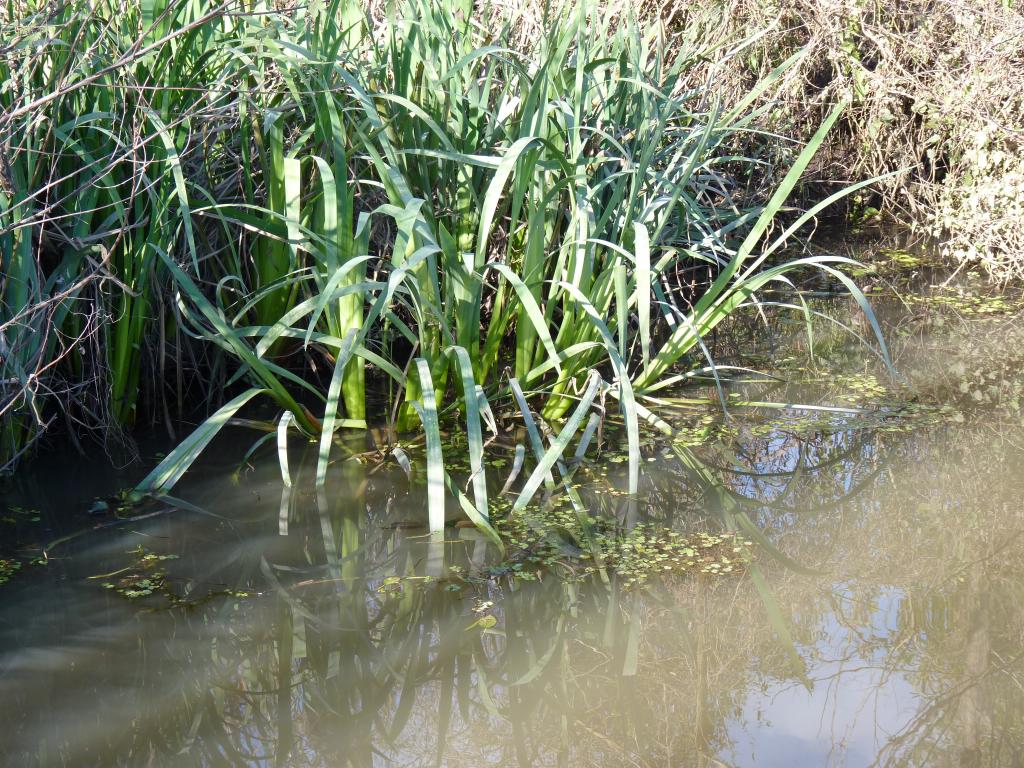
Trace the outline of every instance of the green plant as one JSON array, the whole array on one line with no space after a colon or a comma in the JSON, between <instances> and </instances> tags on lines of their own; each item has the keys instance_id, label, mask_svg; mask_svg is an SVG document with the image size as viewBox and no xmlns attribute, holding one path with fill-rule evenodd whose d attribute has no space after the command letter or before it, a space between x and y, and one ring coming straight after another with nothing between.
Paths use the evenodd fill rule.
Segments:
<instances>
[{"instance_id":1,"label":"green plant","mask_svg":"<svg viewBox=\"0 0 1024 768\"><path fill-rule=\"evenodd\" d=\"M766 245L764 237L840 111L838 106L799 156L771 199L761 207L740 207L730 170L754 161L728 154L730 136L750 129L759 113L751 106L794 62L786 61L736 105L724 110L705 91L686 90L687 52L670 59L658 30L645 31L631 18L612 26L578 3L551 19L547 31L526 50L513 50L508 26L486 41L459 3L427 4L413 1L392 7L374 35L348 39L337 31L337 9L327 8L308 25L321 33L297 49L289 71L301 98L286 109L289 116L316 115L288 149L270 148L299 180L305 163L320 176L311 193L288 197L287 243L314 258L313 271L295 268L271 290L290 290L301 298L275 322L240 327L246 309L266 300L268 291L254 293L230 321L181 270L168 266L207 322L196 330L230 351L320 445L317 483L324 483L335 428L358 421L338 418L349 365L358 358L372 362L393 380L395 425L401 433L422 420L427 436L432 528L438 530L444 485L454 489L442 466L438 415L452 405L467 416L475 499L456 494L463 508L487 530L481 425L489 416L488 401L512 394L502 368L509 366L546 423L574 414L551 447L533 445L539 463L520 500L525 503L569 447L608 379L627 426L631 492L639 475L639 420L668 429L638 398L684 379L672 371L718 324L751 301L762 287L801 269L818 268L846 284L879 332L865 298L840 270L846 259L813 256L780 263L772 258L801 226L850 187L802 214ZM286 338L327 348L335 371L326 393L266 358ZM256 393L253 389L231 403L139 486L141 491L164 491L233 412ZM714 278L706 292L687 298L669 279L681 270L703 264ZM286 393L285 380L308 389L324 403L323 416L316 421ZM454 400L448 398L450 361L460 361ZM348 416L358 416L356 389L346 391ZM381 200L355 195L362 185L383 190ZM360 279L366 262L381 279ZM533 418L523 397L523 418Z\"/></svg>"},{"instance_id":2,"label":"green plant","mask_svg":"<svg viewBox=\"0 0 1024 768\"><path fill-rule=\"evenodd\" d=\"M102 253L101 288L91 297L108 316L101 328L115 422L132 423L151 329L194 337L220 349L208 373L231 364L230 382L250 383L171 453L138 487L138 493L167 491L241 407L265 394L283 411L276 430L282 458L292 429L319 443L316 483L324 485L337 430L385 421L396 434L425 429L432 530L442 526L445 492L490 536L483 433L498 431L491 404L515 401L529 430L534 465L515 505L520 510L539 489L570 484L575 458L584 455L610 396L626 424L629 493L637 490L641 422L669 431L655 413L657 391L687 379L677 366L701 356L715 373L703 338L769 286L800 270L819 269L845 284L874 323L870 309L835 257L777 258L789 238L843 190L790 221L769 241L788 197L843 107L835 108L766 202L745 195L744 180L759 160L736 153L737 137L754 134L766 108L757 106L799 58L786 59L734 104L722 106L712 84L695 88L691 74L715 50L699 44L699 30L669 42L662 28L571 1L546 12L539 33L524 40L513 25L463 1L403 0L370 17L359 4L336 1L278 12L261 6L239 15L199 3L158 5L142 2L104 25L101 7L73 2L25 27L22 51L56 29L96 54L84 68L74 44L27 56L33 78L24 90L10 68L4 71L5 134L15 188L0 213L12 268L28 268L37 286L57 274L31 246L32 237L57 243L72 275L83 271L91 247ZM466 426L472 494L461 492L444 465L440 425L456 417ZM387 399L368 409L367 366ZM24 296L26 282L10 282L11 305L45 301ZM707 288L687 287L683 275L708 277ZM113 84L125 95L122 108L111 103ZM50 160L44 169L35 162L37 145Z\"/></svg>"},{"instance_id":3,"label":"green plant","mask_svg":"<svg viewBox=\"0 0 1024 768\"><path fill-rule=\"evenodd\" d=\"M0 62L0 258L4 264L2 305L4 407L13 413L6 423L0 457L10 458L25 442L33 423L42 424L47 406L71 410L77 400L88 426L130 427L137 419L140 392L157 397L159 389L145 387L144 360L150 351L162 370L167 345L153 342L154 329L172 327L159 274L160 251L178 253L179 241L199 271L198 254L188 206L190 187L212 170L207 164L217 145L216 119L231 101L226 51L238 25L219 8L199 3L148 2L121 4L72 2L58 5L26 3L9 6L0 33L6 42ZM71 350L84 352L84 337L98 336L96 356L73 355L58 366ZM70 381L63 397L48 397L62 376ZM90 392L82 392L82 382L97 382ZM195 133L204 133L205 147L195 141Z\"/></svg>"}]
</instances>

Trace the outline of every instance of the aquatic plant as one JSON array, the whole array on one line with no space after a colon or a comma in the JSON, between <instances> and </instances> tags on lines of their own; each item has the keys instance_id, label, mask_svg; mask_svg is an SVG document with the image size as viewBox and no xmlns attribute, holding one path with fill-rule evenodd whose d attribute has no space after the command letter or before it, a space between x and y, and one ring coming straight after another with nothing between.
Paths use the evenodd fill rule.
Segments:
<instances>
[{"instance_id":1,"label":"aquatic plant","mask_svg":"<svg viewBox=\"0 0 1024 768\"><path fill-rule=\"evenodd\" d=\"M722 104L712 83L694 83L694 67L715 52L700 44L699 28L668 41L664 28L571 1L545 12L538 33L526 38L488 7L406 0L370 14L364 6L336 1L280 11L260 4L239 13L224 5L139 3L122 10L73 1L52 13L27 4L7 13L17 44L4 54L1 131L11 183L0 208L5 260L27 276L5 280L5 313L53 304L63 313L50 321L62 335L82 326L72 301L100 314L94 329L104 361L74 360L106 385L102 402L117 424L132 424L147 364L154 373L177 368L176 396L185 399L179 374L189 354L202 372L204 397L215 387L249 383L170 453L138 486L138 494L167 492L221 429L255 398L270 397L282 414L258 446L276 438L286 486L290 434L318 443L316 483L323 487L339 430L386 422L391 458L408 463L398 435L424 429L432 531L442 527L446 494L496 541L489 519L484 434L498 432L497 404L515 407L530 439L517 453L522 482L513 508L520 511L540 489L567 483L614 400L627 436L628 493L638 490L641 424L671 430L656 414L658 391L687 380L694 365L719 380L705 340L722 322L757 301L760 290L815 268L844 285L861 305L887 353L865 297L842 271L851 261L829 256L782 257L788 240L826 206L864 183L833 194L806 212L783 216L785 203L843 108L837 104L766 200L749 194L744 182L761 160L737 153L737 136L755 135L769 94L799 57L785 60L733 104ZM13 319L8 325L36 362L17 362L21 394L56 357L34 330ZM453 418L466 433L471 481L461 490L446 467L440 431ZM67 295L63 275L85 275L95 268L96 290ZM85 68L76 67L83 40L96 55ZM156 375L150 397L162 400L165 377ZM38 48L58 33L73 44ZM24 83L12 73L27 62L31 76ZM49 248L60 254L60 268L50 267ZM28 414L23 395L11 408Z\"/></svg>"},{"instance_id":2,"label":"aquatic plant","mask_svg":"<svg viewBox=\"0 0 1024 768\"><path fill-rule=\"evenodd\" d=\"M704 89L687 89L685 52L669 60L660 30L645 31L628 18L612 28L581 4L551 18L545 33L526 50L513 51L506 25L497 38L485 36L458 3L428 5L410 1L391 10L370 35L344 33L330 7L306 23L319 34L306 37L288 65L299 98L282 111L317 116L289 150L274 147L294 176L285 225L289 246L311 258L272 289L291 288L300 299L274 323L245 324L246 310L267 299L268 291L252 293L231 315L205 298L198 284L168 258L167 266L195 312L192 329L236 356L255 385L223 408L140 484L139 491L167 490L223 424L249 400L267 390L288 412L280 424L282 446L292 424L320 443L317 482L324 483L335 429L363 422L364 383L348 378L353 360L366 360L392 380L392 398L382 413L400 433L422 421L427 433L430 495L436 513L453 485L443 466L438 416L456 406L466 419L474 498L456 493L462 508L486 529L488 516L482 433L494 426L489 401L515 398L525 422L569 420L549 447L531 429L531 446L538 465L524 483L520 506L539 488L606 393L618 402L627 429L630 490L637 488L640 420L667 428L638 398L685 379L672 366L703 347L702 339L764 287L799 269L820 268L844 283L874 320L859 290L838 269L846 260L822 256L780 262L773 257L794 233L838 194L795 219L782 233L764 243L766 234L835 118L838 107L800 155L771 199L761 206L741 207L731 166L755 161L726 154L730 136L751 128L759 112L749 107L793 62L785 62L741 103L724 110ZM334 371L326 392L270 361L272 351L290 338L321 349ZM705 269L713 279L699 295L686 295L675 278L683 270ZM303 387L323 404L316 417L286 393L285 380ZM342 300L349 306L334 325L326 314ZM266 238L276 234L270 227L246 221ZM381 192L355 197L360 184ZM353 206L375 204L357 217ZM447 384L454 360L455 386Z\"/></svg>"},{"instance_id":3,"label":"aquatic plant","mask_svg":"<svg viewBox=\"0 0 1024 768\"><path fill-rule=\"evenodd\" d=\"M19 561L12 559L0 559L0 587L9 581L11 577L19 571L21 567L21 563Z\"/></svg>"},{"instance_id":4,"label":"aquatic plant","mask_svg":"<svg viewBox=\"0 0 1024 768\"><path fill-rule=\"evenodd\" d=\"M0 58L0 260L3 264L0 309L0 406L5 414L0 460L18 454L56 410L87 427L130 428L136 421L140 396L160 400L163 388L147 385L146 356L153 355L150 373L183 363L172 307L161 284L159 253L189 251L196 271L199 263L188 205L202 179L221 174L228 155L220 139L224 114L236 106L230 89L232 45L241 22L222 7L196 3L69 3L58 4L9 3L0 19L0 38L5 41ZM204 232L204 245L214 247L213 232Z\"/></svg>"}]
</instances>

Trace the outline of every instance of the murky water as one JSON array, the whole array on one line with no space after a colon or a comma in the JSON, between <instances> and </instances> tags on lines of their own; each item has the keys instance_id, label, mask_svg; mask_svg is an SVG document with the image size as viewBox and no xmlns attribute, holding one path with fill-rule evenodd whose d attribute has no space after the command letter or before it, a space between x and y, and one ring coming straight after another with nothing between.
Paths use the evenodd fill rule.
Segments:
<instances>
[{"instance_id":1,"label":"murky water","mask_svg":"<svg viewBox=\"0 0 1024 768\"><path fill-rule=\"evenodd\" d=\"M441 552L407 522L425 519L422 479L409 481L398 467L339 463L320 504L302 480L283 505L276 456L257 459L233 480L231 471L247 445L228 438L179 492L193 507L148 506L119 524L110 514L87 515L91 501L131 483L139 468L117 472L103 458L51 457L24 473L6 492L6 541L19 541L21 568L0 591L0 761L10 766L427 766L813 766L838 765L1014 766L1024 764L1024 434L1017 400L1024 335L1013 307L879 299L907 390L886 392L878 361L824 327L816 334L812 366L797 325L775 324L768 351L804 383L735 382L733 400L839 407L835 410L732 406L725 429L719 409L682 402L661 406L690 428L688 440L648 444L641 502L633 505L613 491L622 485L614 431L605 436L605 456L580 472L582 501L595 513L688 531L730 529L756 540L754 563L735 573L673 575L628 589L623 577L565 579L583 566L568 553L549 569L509 571L473 530L453 528ZM815 306L836 320L864 328L846 302L822 300ZM950 407L898 411L891 403L911 399ZM47 543L48 564L30 563ZM716 394L711 385L688 396Z\"/></svg>"}]
</instances>

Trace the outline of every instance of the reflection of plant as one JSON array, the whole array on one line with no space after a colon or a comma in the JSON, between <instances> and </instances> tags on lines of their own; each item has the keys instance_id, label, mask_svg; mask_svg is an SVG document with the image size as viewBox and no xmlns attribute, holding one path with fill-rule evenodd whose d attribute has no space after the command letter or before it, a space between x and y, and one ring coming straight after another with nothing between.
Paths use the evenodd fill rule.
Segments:
<instances>
[{"instance_id":1,"label":"reflection of plant","mask_svg":"<svg viewBox=\"0 0 1024 768\"><path fill-rule=\"evenodd\" d=\"M629 517L631 500L604 492L616 480L599 481L601 466L582 461L571 478L583 507L595 518L592 540L609 565L583 579L561 579L562 563L586 569L586 537L574 535L582 524L571 501L555 505L549 519L530 506L519 515L538 524L527 532L560 561L531 582L511 568L483 569L474 550L487 541L474 529L454 529L459 538L446 542L450 571L425 577L430 541L390 521L418 519L425 501L393 466L372 470L347 461L316 507L297 494L283 507L287 533L263 551L246 545L238 590L264 593L238 611L234 600L198 601L185 610L162 611L156 631L131 640L143 644L132 721L94 736L94 753L156 757L160 764L195 763L245 763L256 743L265 762L368 765L399 757L447 765L515 764L515 756L564 755L566 763L583 766L631 763L662 765L698 754L713 754L730 739L729 718L739 709L757 670L785 680L799 679L785 646L774 641L754 574L770 575L775 608L792 620L794 637L807 635L822 606L802 601L817 582L776 576L769 557L745 565L728 578L699 577L700 566L660 580L651 572L644 588L627 588L639 569L664 566L662 542L714 552L721 571L734 563L730 538L691 535L698 525L711 530L719 491L731 499L757 483L793 484L793 497L764 494L774 505L756 506L756 495L741 508L773 537L795 530L797 518L811 537L836 533L834 519L804 509L802 502L825 505L874 467L866 436L832 433L805 444L787 435L752 437L744 431L727 445L760 476L740 479L726 473L728 450L701 449L686 472L658 464L675 461L666 441L644 446L644 457L657 459L642 479L636 527L611 523L612 516ZM184 563L134 549L131 576L146 578ZM196 538L192 521L171 524L165 551L180 551ZM68 764L78 753L72 729L54 730L54 739L65 739ZM213 568L220 568L221 539L211 543ZM798 494L803 477L826 477ZM785 440L792 450L781 455L766 450ZM161 695L174 679L174 707ZM709 457L720 466L706 473ZM313 469L299 465L296 478Z\"/></svg>"},{"instance_id":2,"label":"reflection of plant","mask_svg":"<svg viewBox=\"0 0 1024 768\"><path fill-rule=\"evenodd\" d=\"M1013 294L993 295L991 290L972 281L963 281L915 298L911 302L928 308L903 330L901 343L904 371L914 382L924 401L954 404L967 418L986 420L991 418L993 413L1018 414L1024 401L1024 383L1019 374L1024 361L1024 325L1021 320L1021 298ZM946 360L944 365L935 367L934 360Z\"/></svg>"},{"instance_id":3,"label":"reflection of plant","mask_svg":"<svg viewBox=\"0 0 1024 768\"><path fill-rule=\"evenodd\" d=\"M1019 562L1024 557L1016 431L1004 442L991 425L1019 424L1015 404L996 398L963 407L957 427L950 421L902 435L879 431L824 434L800 439L790 431L737 430L734 442L719 451L706 447L700 451L726 479L731 504L746 509L769 540L794 563L812 564L826 572L823 581L772 571L773 596L813 680L843 689L846 674L867 676L877 688L911 684L920 705L882 743L875 765L1012 765L1024 728L1020 679L1022 672ZM938 323L940 316L929 317L927 336L910 335L907 346L917 357L904 356L901 369L923 388L923 398L943 397L944 385L965 375L979 376L1002 389L1017 379L1017 368L980 369L982 360L999 360L1004 343L1014 348L1017 322L1004 317L998 323L1008 336L988 332L995 322L983 317L951 322ZM772 559L762 558L762 567L772 568ZM935 359L947 361L937 370Z\"/></svg>"}]
</instances>

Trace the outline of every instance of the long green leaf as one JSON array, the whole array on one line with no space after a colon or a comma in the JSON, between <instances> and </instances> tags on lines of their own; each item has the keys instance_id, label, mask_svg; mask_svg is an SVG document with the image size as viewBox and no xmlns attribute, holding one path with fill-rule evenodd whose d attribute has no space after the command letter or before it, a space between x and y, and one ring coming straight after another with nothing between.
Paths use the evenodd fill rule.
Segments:
<instances>
[{"instance_id":1,"label":"long green leaf","mask_svg":"<svg viewBox=\"0 0 1024 768\"><path fill-rule=\"evenodd\" d=\"M518 512L525 508L537 491L546 475L566 451L570 442L587 414L603 383L599 374L592 372L588 384L576 408L551 445L544 454L525 483L513 506L513 512Z\"/></svg>"},{"instance_id":2,"label":"long green leaf","mask_svg":"<svg viewBox=\"0 0 1024 768\"><path fill-rule=\"evenodd\" d=\"M262 388L251 388L234 398L209 417L158 464L133 490L132 497L138 499L147 494L161 494L171 489L183 475L220 430L238 410L256 396L269 391Z\"/></svg>"},{"instance_id":3,"label":"long green leaf","mask_svg":"<svg viewBox=\"0 0 1024 768\"><path fill-rule=\"evenodd\" d=\"M422 403L415 403L416 410L420 417L426 438L427 460L428 525L432 535L443 535L445 520L445 476L439 422L432 378L428 362L422 358L416 358L415 362L422 394Z\"/></svg>"}]
</instances>

